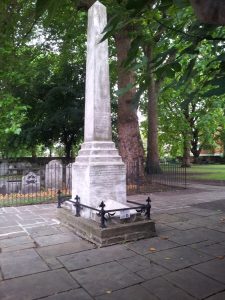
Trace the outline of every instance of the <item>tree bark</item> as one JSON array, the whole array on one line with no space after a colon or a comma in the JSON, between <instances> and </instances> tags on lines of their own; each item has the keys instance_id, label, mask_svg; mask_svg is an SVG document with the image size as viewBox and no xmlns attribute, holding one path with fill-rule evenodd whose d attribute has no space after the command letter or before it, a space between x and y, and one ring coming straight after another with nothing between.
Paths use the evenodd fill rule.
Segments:
<instances>
[{"instance_id":1,"label":"tree bark","mask_svg":"<svg viewBox=\"0 0 225 300\"><path fill-rule=\"evenodd\" d=\"M136 88L133 88L123 95L119 97L118 104L118 144L119 152L123 160L126 164L131 165L138 161L142 164L144 160L144 151L139 129L139 125L138 121L137 110L134 106L132 102L134 96L136 92ZM128 30L125 29L115 35L116 49L117 53L118 65L118 88L120 89L126 87L130 83L135 83L135 76L134 72L125 70L122 65L122 64L127 57L128 51L131 43ZM128 171L129 174L129 168Z\"/></svg>"},{"instance_id":2,"label":"tree bark","mask_svg":"<svg viewBox=\"0 0 225 300\"><path fill-rule=\"evenodd\" d=\"M199 20L205 23L220 25L225 25L225 5L224 0L190 0L192 6Z\"/></svg>"},{"instance_id":3,"label":"tree bark","mask_svg":"<svg viewBox=\"0 0 225 300\"><path fill-rule=\"evenodd\" d=\"M191 167L190 154L190 140L188 135L185 135L184 137L183 150L182 167Z\"/></svg>"},{"instance_id":4,"label":"tree bark","mask_svg":"<svg viewBox=\"0 0 225 300\"><path fill-rule=\"evenodd\" d=\"M158 94L159 86L153 76L151 68L151 63L153 55L153 50L151 46L147 46L145 50L145 54L148 60L148 74L150 83L147 91L148 99L148 127L147 150L147 154L146 169L149 174L156 173L160 173L161 171L159 160L158 141Z\"/></svg>"}]
</instances>

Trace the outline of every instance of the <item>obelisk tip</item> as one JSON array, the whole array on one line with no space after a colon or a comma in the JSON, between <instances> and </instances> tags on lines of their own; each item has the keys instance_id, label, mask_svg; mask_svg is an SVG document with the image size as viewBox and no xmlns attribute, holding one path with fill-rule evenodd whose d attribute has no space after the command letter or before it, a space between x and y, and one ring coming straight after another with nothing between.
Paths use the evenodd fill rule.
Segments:
<instances>
[{"instance_id":1,"label":"obelisk tip","mask_svg":"<svg viewBox=\"0 0 225 300\"><path fill-rule=\"evenodd\" d=\"M105 7L101 2L97 0L92 6L93 7L100 6Z\"/></svg>"}]
</instances>

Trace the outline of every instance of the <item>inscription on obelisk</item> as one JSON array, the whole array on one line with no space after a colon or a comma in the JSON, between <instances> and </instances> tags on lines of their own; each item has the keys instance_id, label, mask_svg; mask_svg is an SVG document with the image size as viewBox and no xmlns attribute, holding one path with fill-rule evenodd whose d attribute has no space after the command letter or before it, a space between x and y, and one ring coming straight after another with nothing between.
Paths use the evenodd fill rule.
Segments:
<instances>
[{"instance_id":1,"label":"inscription on obelisk","mask_svg":"<svg viewBox=\"0 0 225 300\"><path fill-rule=\"evenodd\" d=\"M98 1L88 10L87 58L86 67L85 109L85 128L84 141L79 152L72 169L72 197L79 195L82 203L97 208L101 201L108 201L115 206L119 203L126 203L126 173L125 166L112 141L110 96L109 79L108 46L107 40L100 42L102 38L102 33L107 23L107 15L105 6ZM84 209L81 214L85 217L91 217L90 211Z\"/></svg>"}]
</instances>

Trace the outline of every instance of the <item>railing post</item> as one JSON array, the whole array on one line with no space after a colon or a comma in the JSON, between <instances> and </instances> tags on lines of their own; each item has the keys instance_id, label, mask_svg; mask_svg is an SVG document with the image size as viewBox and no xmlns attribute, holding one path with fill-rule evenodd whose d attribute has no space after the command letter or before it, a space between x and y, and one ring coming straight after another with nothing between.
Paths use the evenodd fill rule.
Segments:
<instances>
[{"instance_id":1,"label":"railing post","mask_svg":"<svg viewBox=\"0 0 225 300\"><path fill-rule=\"evenodd\" d=\"M101 207L100 215L101 219L101 222L100 227L102 228L106 228L105 221L106 221L105 214L106 213L104 209L105 205L103 201L102 201L100 205L98 206Z\"/></svg>"},{"instance_id":2,"label":"railing post","mask_svg":"<svg viewBox=\"0 0 225 300\"><path fill-rule=\"evenodd\" d=\"M58 204L57 208L61 208L61 192L59 189L57 192L57 198Z\"/></svg>"},{"instance_id":3,"label":"railing post","mask_svg":"<svg viewBox=\"0 0 225 300\"><path fill-rule=\"evenodd\" d=\"M151 207L151 203L150 205L151 201L150 197L148 197L146 201L147 203L145 207L146 207L146 211L145 215L147 220L150 220L151 219L150 215Z\"/></svg>"},{"instance_id":4,"label":"railing post","mask_svg":"<svg viewBox=\"0 0 225 300\"><path fill-rule=\"evenodd\" d=\"M75 215L76 217L80 217L80 213L81 207L80 202L80 198L77 194L75 198L76 202L75 201L74 205L76 209L76 214Z\"/></svg>"}]
</instances>

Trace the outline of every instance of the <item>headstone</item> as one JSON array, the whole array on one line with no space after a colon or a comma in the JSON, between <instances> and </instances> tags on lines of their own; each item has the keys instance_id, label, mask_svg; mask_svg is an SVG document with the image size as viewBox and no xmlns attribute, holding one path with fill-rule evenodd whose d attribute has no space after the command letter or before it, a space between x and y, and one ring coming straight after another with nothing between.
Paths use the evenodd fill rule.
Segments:
<instances>
[{"instance_id":1,"label":"headstone","mask_svg":"<svg viewBox=\"0 0 225 300\"><path fill-rule=\"evenodd\" d=\"M45 176L45 187L48 189L62 189L63 177L63 167L61 162L57 160L52 160L46 165Z\"/></svg>"},{"instance_id":2,"label":"headstone","mask_svg":"<svg viewBox=\"0 0 225 300\"><path fill-rule=\"evenodd\" d=\"M3 176L8 174L9 165L8 162L1 162L0 165L0 176Z\"/></svg>"},{"instance_id":3,"label":"headstone","mask_svg":"<svg viewBox=\"0 0 225 300\"><path fill-rule=\"evenodd\" d=\"M103 36L102 33L107 23L106 12L106 8L98 1L88 10L88 25L87 48L86 79L85 104L85 130L84 141L72 169L72 197L79 195L81 203L93 207L98 207L101 201L114 203L113 207L117 208L118 202L122 203L126 203L126 175L125 166L115 147L115 145L112 141L111 118L110 93L109 76L108 49L108 41L100 42ZM90 210L83 209L81 213L85 218L94 218Z\"/></svg>"},{"instance_id":4,"label":"headstone","mask_svg":"<svg viewBox=\"0 0 225 300\"><path fill-rule=\"evenodd\" d=\"M72 188L72 163L69 163L66 167L66 189L70 191Z\"/></svg>"},{"instance_id":5,"label":"headstone","mask_svg":"<svg viewBox=\"0 0 225 300\"><path fill-rule=\"evenodd\" d=\"M28 194L36 193L40 191L40 176L37 175L33 172L29 172L28 174L22 177L22 183L21 192L24 194Z\"/></svg>"}]
</instances>

